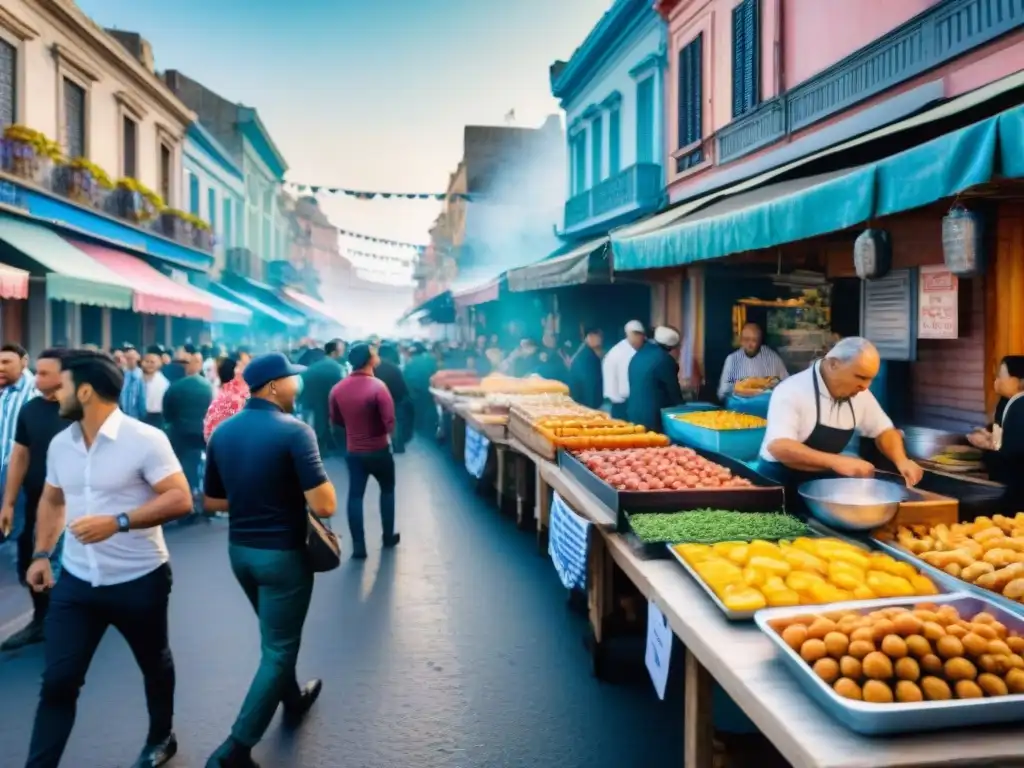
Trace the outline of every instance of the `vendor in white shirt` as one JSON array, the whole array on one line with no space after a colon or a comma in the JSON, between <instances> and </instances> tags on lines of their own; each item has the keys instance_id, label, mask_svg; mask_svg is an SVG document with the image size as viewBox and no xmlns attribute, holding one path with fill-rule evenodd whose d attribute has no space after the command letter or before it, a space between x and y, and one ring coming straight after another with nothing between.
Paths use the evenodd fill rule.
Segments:
<instances>
[{"instance_id":1,"label":"vendor in white shirt","mask_svg":"<svg viewBox=\"0 0 1024 768\"><path fill-rule=\"evenodd\" d=\"M158 428L163 428L163 398L171 383L161 370L163 364L162 359L163 349L156 345L147 348L146 353L143 357L140 364L142 371L145 399L145 422Z\"/></svg>"},{"instance_id":2,"label":"vendor in white shirt","mask_svg":"<svg viewBox=\"0 0 1024 768\"><path fill-rule=\"evenodd\" d=\"M629 396L629 385L628 376L629 364L636 352L646 342L646 334L644 324L637 320L631 320L625 326L625 337L612 347L602 360L602 369L604 396L611 404L611 417L626 420L626 402Z\"/></svg>"},{"instance_id":3,"label":"vendor in white shirt","mask_svg":"<svg viewBox=\"0 0 1024 768\"><path fill-rule=\"evenodd\" d=\"M824 359L779 384L770 401L766 432L760 451L758 469L764 475L795 491L798 484L829 474L859 478L872 477L875 467L863 459L843 453L855 432L865 438L874 439L881 453L891 460L909 486L917 485L924 471L906 455L902 434L896 429L868 388L879 370L880 356L871 341L857 337L848 337L837 343Z\"/></svg>"}]
</instances>

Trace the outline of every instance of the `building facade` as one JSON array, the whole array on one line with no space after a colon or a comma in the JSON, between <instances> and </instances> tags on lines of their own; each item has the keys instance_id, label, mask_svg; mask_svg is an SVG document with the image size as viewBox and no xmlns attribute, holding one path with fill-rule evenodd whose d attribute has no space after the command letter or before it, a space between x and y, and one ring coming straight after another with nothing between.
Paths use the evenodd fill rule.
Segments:
<instances>
[{"instance_id":1,"label":"building facade","mask_svg":"<svg viewBox=\"0 0 1024 768\"><path fill-rule=\"evenodd\" d=\"M211 269L211 276L218 276L226 265L226 254L231 249L245 245L246 200L243 170L214 136L197 121L188 127L183 148L183 174L180 182L189 212L206 220L210 225L215 237L213 245L214 263Z\"/></svg>"},{"instance_id":2,"label":"building facade","mask_svg":"<svg viewBox=\"0 0 1024 768\"><path fill-rule=\"evenodd\" d=\"M659 207L663 188L662 162L664 157L663 114L665 26L647 0L616 0L568 61L555 63L551 68L551 89L565 111L567 131L567 193L562 226L565 236L573 238L606 231L611 227L638 217Z\"/></svg>"}]
</instances>

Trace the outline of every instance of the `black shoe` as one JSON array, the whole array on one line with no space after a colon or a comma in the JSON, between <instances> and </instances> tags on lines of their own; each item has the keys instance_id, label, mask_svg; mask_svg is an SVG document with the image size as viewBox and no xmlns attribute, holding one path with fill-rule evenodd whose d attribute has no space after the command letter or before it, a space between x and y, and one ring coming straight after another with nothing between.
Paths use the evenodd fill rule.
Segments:
<instances>
[{"instance_id":1,"label":"black shoe","mask_svg":"<svg viewBox=\"0 0 1024 768\"><path fill-rule=\"evenodd\" d=\"M215 752L207 761L206 768L259 768L259 765L251 758L251 750L229 737Z\"/></svg>"},{"instance_id":2,"label":"black shoe","mask_svg":"<svg viewBox=\"0 0 1024 768\"><path fill-rule=\"evenodd\" d=\"M293 725L299 721L306 715L318 698L322 690L322 681L319 679L313 679L305 684L301 689L299 697L296 701L285 703L284 710L284 716L287 723Z\"/></svg>"},{"instance_id":3,"label":"black shoe","mask_svg":"<svg viewBox=\"0 0 1024 768\"><path fill-rule=\"evenodd\" d=\"M389 536L385 536L383 539L383 546L386 548L393 548L399 544L401 538L400 533L396 533Z\"/></svg>"},{"instance_id":4,"label":"black shoe","mask_svg":"<svg viewBox=\"0 0 1024 768\"><path fill-rule=\"evenodd\" d=\"M148 744L142 751L133 768L156 768L165 764L178 752L178 744L175 736L172 732L167 738L160 742L155 744Z\"/></svg>"},{"instance_id":5,"label":"black shoe","mask_svg":"<svg viewBox=\"0 0 1024 768\"><path fill-rule=\"evenodd\" d=\"M353 551L351 555L351 559L358 560L363 560L367 558L367 552L364 546L358 546L353 549Z\"/></svg>"},{"instance_id":6,"label":"black shoe","mask_svg":"<svg viewBox=\"0 0 1024 768\"><path fill-rule=\"evenodd\" d=\"M8 638L0 647L0 651L13 651L44 641L43 621L33 620L26 626Z\"/></svg>"}]
</instances>

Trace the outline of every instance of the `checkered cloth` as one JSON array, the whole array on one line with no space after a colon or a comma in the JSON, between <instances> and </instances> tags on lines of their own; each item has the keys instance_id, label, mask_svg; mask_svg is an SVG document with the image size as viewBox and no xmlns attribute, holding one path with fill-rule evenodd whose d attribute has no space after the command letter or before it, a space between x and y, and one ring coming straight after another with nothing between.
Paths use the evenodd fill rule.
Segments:
<instances>
[{"instance_id":1,"label":"checkered cloth","mask_svg":"<svg viewBox=\"0 0 1024 768\"><path fill-rule=\"evenodd\" d=\"M550 514L549 553L563 585L568 589L585 589L587 580L587 560L591 523L578 515L566 504L557 493L554 493Z\"/></svg>"},{"instance_id":2,"label":"checkered cloth","mask_svg":"<svg viewBox=\"0 0 1024 768\"><path fill-rule=\"evenodd\" d=\"M465 436L464 462L467 470L474 478L479 479L483 477L487 461L490 442L484 435L467 426Z\"/></svg>"}]
</instances>

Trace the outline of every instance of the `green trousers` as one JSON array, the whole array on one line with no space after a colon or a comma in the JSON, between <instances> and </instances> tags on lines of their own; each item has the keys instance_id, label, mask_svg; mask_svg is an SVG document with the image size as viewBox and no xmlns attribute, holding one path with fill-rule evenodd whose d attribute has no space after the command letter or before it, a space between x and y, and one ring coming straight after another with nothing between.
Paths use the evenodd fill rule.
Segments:
<instances>
[{"instance_id":1,"label":"green trousers","mask_svg":"<svg viewBox=\"0 0 1024 768\"><path fill-rule=\"evenodd\" d=\"M261 659L259 667L232 729L232 737L240 743L252 747L260 741L271 721L279 704L296 700L300 694L296 676L296 666L301 640L301 636L311 599L314 575L304 550L269 550L230 545L229 554L233 573L258 616L261 639Z\"/></svg>"}]
</instances>

